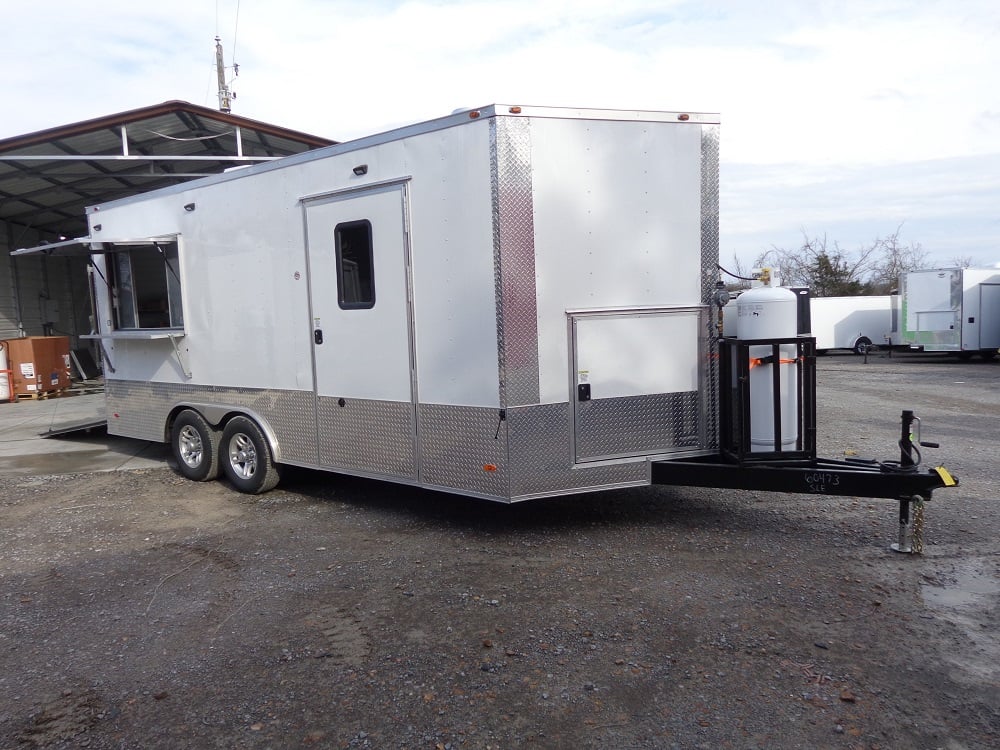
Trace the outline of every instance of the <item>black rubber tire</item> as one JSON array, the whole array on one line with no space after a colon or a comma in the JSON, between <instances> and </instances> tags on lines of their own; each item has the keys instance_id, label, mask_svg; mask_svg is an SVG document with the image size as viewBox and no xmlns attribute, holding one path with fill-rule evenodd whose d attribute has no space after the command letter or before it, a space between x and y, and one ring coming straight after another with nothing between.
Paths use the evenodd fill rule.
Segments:
<instances>
[{"instance_id":1,"label":"black rubber tire","mask_svg":"<svg viewBox=\"0 0 1000 750\"><path fill-rule=\"evenodd\" d=\"M170 440L172 452L179 472L187 478L196 481L209 481L217 478L220 472L219 451L221 440L219 431L214 428L196 411L186 408L178 414L171 427L171 435Z\"/></svg>"},{"instance_id":2,"label":"black rubber tire","mask_svg":"<svg viewBox=\"0 0 1000 750\"><path fill-rule=\"evenodd\" d=\"M853 352L857 355L864 355L868 349L872 346L872 342L868 337L862 336L854 343Z\"/></svg>"},{"instance_id":3,"label":"black rubber tire","mask_svg":"<svg viewBox=\"0 0 1000 750\"><path fill-rule=\"evenodd\" d=\"M243 416L236 416L229 420L223 431L219 453L223 471L229 481L238 491L249 494L258 494L266 492L274 488L280 480L280 472L273 460L269 446L261 429L253 420Z\"/></svg>"},{"instance_id":4,"label":"black rubber tire","mask_svg":"<svg viewBox=\"0 0 1000 750\"><path fill-rule=\"evenodd\" d=\"M998 351L994 349L984 349L979 352L981 358L985 361L991 361L995 359L998 355Z\"/></svg>"}]
</instances>

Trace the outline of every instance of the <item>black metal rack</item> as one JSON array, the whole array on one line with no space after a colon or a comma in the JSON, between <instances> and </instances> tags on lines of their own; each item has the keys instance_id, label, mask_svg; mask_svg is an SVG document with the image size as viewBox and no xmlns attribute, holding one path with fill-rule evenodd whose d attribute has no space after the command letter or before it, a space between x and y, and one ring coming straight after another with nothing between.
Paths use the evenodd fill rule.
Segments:
<instances>
[{"instance_id":1,"label":"black metal rack","mask_svg":"<svg viewBox=\"0 0 1000 750\"><path fill-rule=\"evenodd\" d=\"M744 340L725 338L719 339L720 377L720 450L724 457L737 463L811 459L816 459L816 402L815 339L806 335L786 338L759 340ZM772 405L771 432L774 438L773 450L754 450L751 440L751 398L763 399L768 395ZM782 367L794 367L794 381L796 412L794 420L796 427L794 448L782 447L783 403L789 394L782 391ZM770 364L770 394L751 393L751 369ZM794 347L794 355L787 350Z\"/></svg>"}]
</instances>

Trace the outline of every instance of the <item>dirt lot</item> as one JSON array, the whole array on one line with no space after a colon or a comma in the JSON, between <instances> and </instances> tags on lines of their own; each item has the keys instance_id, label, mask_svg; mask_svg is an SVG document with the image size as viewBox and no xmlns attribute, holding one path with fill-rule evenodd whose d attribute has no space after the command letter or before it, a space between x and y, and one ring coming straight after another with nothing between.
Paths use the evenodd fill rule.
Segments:
<instances>
[{"instance_id":1,"label":"dirt lot","mask_svg":"<svg viewBox=\"0 0 1000 750\"><path fill-rule=\"evenodd\" d=\"M191 484L169 469L0 479L0 746L119 748L515 748L994 748L1000 745L1000 535L996 477L1000 457L1000 364L921 358L838 356L820 362L820 453L895 458L900 409L913 407L924 420L923 437L943 444L928 457L960 475L961 487L939 491L927 509L925 554L907 557L886 551L897 530L892 501L676 488L630 490L503 506L378 483L300 471L264 497L240 496L223 483Z\"/></svg>"}]
</instances>

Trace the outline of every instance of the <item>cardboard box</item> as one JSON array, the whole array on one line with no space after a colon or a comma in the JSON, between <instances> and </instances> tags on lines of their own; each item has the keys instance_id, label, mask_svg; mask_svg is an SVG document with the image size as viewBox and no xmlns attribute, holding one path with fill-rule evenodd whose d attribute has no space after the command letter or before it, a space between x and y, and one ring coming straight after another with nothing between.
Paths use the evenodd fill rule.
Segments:
<instances>
[{"instance_id":1,"label":"cardboard box","mask_svg":"<svg viewBox=\"0 0 1000 750\"><path fill-rule=\"evenodd\" d=\"M39 336L6 340L14 396L32 396L65 389L71 386L70 373L69 338L64 336Z\"/></svg>"}]
</instances>

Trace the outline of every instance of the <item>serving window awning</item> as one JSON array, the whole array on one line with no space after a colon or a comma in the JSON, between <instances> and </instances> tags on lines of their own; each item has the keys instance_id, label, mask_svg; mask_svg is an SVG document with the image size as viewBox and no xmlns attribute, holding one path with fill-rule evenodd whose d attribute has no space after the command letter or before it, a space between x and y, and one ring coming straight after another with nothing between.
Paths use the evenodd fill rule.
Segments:
<instances>
[{"instance_id":1,"label":"serving window awning","mask_svg":"<svg viewBox=\"0 0 1000 750\"><path fill-rule=\"evenodd\" d=\"M88 256L98 252L91 249L92 239L88 236L74 239L44 244L28 248L20 248L13 251L9 254L15 256L38 255L59 256L63 257L70 256Z\"/></svg>"},{"instance_id":2,"label":"serving window awning","mask_svg":"<svg viewBox=\"0 0 1000 750\"><path fill-rule=\"evenodd\" d=\"M127 247L146 246L154 246L177 241L177 234L156 237L115 239L110 240L102 238L98 239L88 236L62 241L42 244L34 247L17 249L9 253L13 256L40 255L63 257L87 257L97 254L104 254L121 251Z\"/></svg>"}]
</instances>

